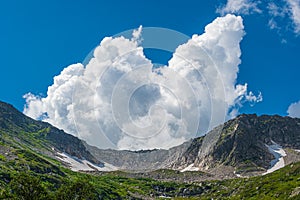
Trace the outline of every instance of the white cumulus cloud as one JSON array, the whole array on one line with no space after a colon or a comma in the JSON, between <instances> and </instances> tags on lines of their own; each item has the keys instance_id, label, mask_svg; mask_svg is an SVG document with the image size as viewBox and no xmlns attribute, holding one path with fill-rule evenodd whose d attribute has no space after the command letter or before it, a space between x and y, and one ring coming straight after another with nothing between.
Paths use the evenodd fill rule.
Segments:
<instances>
[{"instance_id":1,"label":"white cumulus cloud","mask_svg":"<svg viewBox=\"0 0 300 200\"><path fill-rule=\"evenodd\" d=\"M300 118L300 101L293 103L288 107L288 108L287 112L290 117L295 117Z\"/></svg>"},{"instance_id":2,"label":"white cumulus cloud","mask_svg":"<svg viewBox=\"0 0 300 200\"><path fill-rule=\"evenodd\" d=\"M243 85L237 84L237 77L241 57L240 43L244 35L243 18L228 14L223 17L219 17L205 27L205 32L200 35L195 34L191 39L177 48L167 66L155 67L145 56L140 42L142 38L142 27L134 31L132 38L128 39L123 37L105 37L94 51L93 56L86 67L79 63L66 67L58 76L54 77L54 84L48 87L47 97L36 96L30 93L24 95L26 102L24 113L29 116L46 121L86 141L90 144L103 148L129 149L134 150L141 149L168 148L180 144L189 139L204 133L238 113L238 109L245 101L252 102L258 102L262 100L261 94L257 97L251 92L247 92L247 84Z\"/></svg>"}]
</instances>

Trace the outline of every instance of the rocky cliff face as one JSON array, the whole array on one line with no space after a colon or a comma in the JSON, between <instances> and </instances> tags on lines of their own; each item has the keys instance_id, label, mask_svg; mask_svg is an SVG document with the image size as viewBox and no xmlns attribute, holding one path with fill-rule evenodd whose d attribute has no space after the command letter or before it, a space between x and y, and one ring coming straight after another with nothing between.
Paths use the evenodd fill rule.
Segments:
<instances>
[{"instance_id":1,"label":"rocky cliff face","mask_svg":"<svg viewBox=\"0 0 300 200\"><path fill-rule=\"evenodd\" d=\"M231 166L243 173L254 174L260 173L270 167L270 162L275 158L267 147L275 143L283 148L296 149L300 149L300 119L296 119L288 117L274 116L269 116L265 115L261 116L251 115L241 115L236 118L225 123L223 126L218 139L209 151L205 156L201 156L201 152L198 151L197 157L195 153L186 155L190 160L194 160L193 164L203 170L207 170L221 166ZM208 135L214 133L213 129Z\"/></svg>"},{"instance_id":2,"label":"rocky cliff face","mask_svg":"<svg viewBox=\"0 0 300 200\"><path fill-rule=\"evenodd\" d=\"M138 172L149 171L160 169L172 168L173 164L178 160L181 159L184 154L190 146L192 141L188 141L179 146L172 148L168 150L160 149L148 150L134 151L120 150L122 151L109 149L107 150L103 150L87 145L88 149L95 158L104 162L109 163L117 167L122 170L129 171L134 171Z\"/></svg>"}]
</instances>

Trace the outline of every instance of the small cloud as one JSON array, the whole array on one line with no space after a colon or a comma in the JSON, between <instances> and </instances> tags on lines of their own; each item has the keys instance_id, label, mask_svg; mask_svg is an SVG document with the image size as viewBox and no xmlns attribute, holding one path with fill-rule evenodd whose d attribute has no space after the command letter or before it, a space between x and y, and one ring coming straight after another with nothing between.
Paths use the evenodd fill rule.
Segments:
<instances>
[{"instance_id":1,"label":"small cloud","mask_svg":"<svg viewBox=\"0 0 300 200\"><path fill-rule=\"evenodd\" d=\"M268 25L271 30L275 30L279 36L282 36L282 26L284 26L288 27L289 25L283 20L288 17L289 13L289 9L285 2L277 2L277 4L273 2L272 2L268 4L267 9L268 10L269 18ZM278 4L281 3L281 5Z\"/></svg>"},{"instance_id":2,"label":"small cloud","mask_svg":"<svg viewBox=\"0 0 300 200\"><path fill-rule=\"evenodd\" d=\"M282 44L287 44L289 42L287 40L283 38L281 41Z\"/></svg>"},{"instance_id":3,"label":"small cloud","mask_svg":"<svg viewBox=\"0 0 300 200\"><path fill-rule=\"evenodd\" d=\"M300 1L298 0L281 0L283 1L278 1L275 3L273 2L269 3L267 7L268 13L270 17L268 24L271 30L277 30L277 34L281 35L282 27L283 27L287 30L291 27L296 35L300 35Z\"/></svg>"},{"instance_id":4,"label":"small cloud","mask_svg":"<svg viewBox=\"0 0 300 200\"><path fill-rule=\"evenodd\" d=\"M141 43L143 39L142 38L142 25L140 25L139 28L134 30L132 34L132 40L137 42L139 45Z\"/></svg>"},{"instance_id":5,"label":"small cloud","mask_svg":"<svg viewBox=\"0 0 300 200\"><path fill-rule=\"evenodd\" d=\"M271 18L268 22L268 24L269 28L273 30L274 29L280 29L280 28L274 18Z\"/></svg>"},{"instance_id":6,"label":"small cloud","mask_svg":"<svg viewBox=\"0 0 300 200\"><path fill-rule=\"evenodd\" d=\"M224 15L228 13L237 14L243 14L245 15L253 13L262 13L262 10L258 9L258 4L262 3L260 1L242 0L228 0L225 6L222 7L217 9L217 13Z\"/></svg>"},{"instance_id":7,"label":"small cloud","mask_svg":"<svg viewBox=\"0 0 300 200\"><path fill-rule=\"evenodd\" d=\"M273 17L285 17L285 16L288 12L288 10L286 6L281 7L274 3L275 2L270 2L272 3L269 3L267 7L269 15Z\"/></svg>"},{"instance_id":8,"label":"small cloud","mask_svg":"<svg viewBox=\"0 0 300 200\"><path fill-rule=\"evenodd\" d=\"M285 32L291 30L298 36L300 33L300 0L284 0L272 1L268 3L262 3L262 1L246 0L227 0L226 4L218 8L216 12L222 15L225 15L229 13L234 14L243 15L258 14L262 14L264 10L264 14L269 18L267 26L272 30L275 30L278 35L282 38ZM286 40L284 38L282 43L284 44Z\"/></svg>"},{"instance_id":9,"label":"small cloud","mask_svg":"<svg viewBox=\"0 0 300 200\"><path fill-rule=\"evenodd\" d=\"M290 117L300 118L300 101L297 102L293 103L288 107L288 108L287 112Z\"/></svg>"},{"instance_id":10,"label":"small cloud","mask_svg":"<svg viewBox=\"0 0 300 200\"><path fill-rule=\"evenodd\" d=\"M250 105L256 104L254 103L258 103L262 101L263 101L262 93L260 91L258 95L259 96L255 96L251 90L249 93L245 95L246 100L252 104Z\"/></svg>"},{"instance_id":11,"label":"small cloud","mask_svg":"<svg viewBox=\"0 0 300 200\"><path fill-rule=\"evenodd\" d=\"M294 27L294 31L298 36L300 33L300 1L298 0L286 0L289 8L289 15L291 20L292 20Z\"/></svg>"}]
</instances>

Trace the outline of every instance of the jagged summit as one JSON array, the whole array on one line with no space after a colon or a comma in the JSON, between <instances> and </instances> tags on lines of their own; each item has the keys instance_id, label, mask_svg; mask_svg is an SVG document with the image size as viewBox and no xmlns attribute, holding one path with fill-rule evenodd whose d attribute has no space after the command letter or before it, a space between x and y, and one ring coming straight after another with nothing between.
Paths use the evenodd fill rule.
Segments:
<instances>
[{"instance_id":1,"label":"jagged summit","mask_svg":"<svg viewBox=\"0 0 300 200\"><path fill-rule=\"evenodd\" d=\"M255 114L243 114L227 122L223 125L218 139L210 151L208 155L201 159L199 159L198 154L186 154L184 160L202 169L213 169L219 167L229 166L242 173L248 174L260 174L270 167L270 163L274 159L274 155L270 151L269 146L276 144L282 148L294 150L300 149L300 119L287 117L283 117L276 115L272 116L266 115L258 116ZM178 166L182 165L184 163L180 162L175 164ZM292 160L288 160L289 156L287 156L287 164ZM208 135L214 133L213 129ZM296 160L300 158L296 156Z\"/></svg>"}]
</instances>

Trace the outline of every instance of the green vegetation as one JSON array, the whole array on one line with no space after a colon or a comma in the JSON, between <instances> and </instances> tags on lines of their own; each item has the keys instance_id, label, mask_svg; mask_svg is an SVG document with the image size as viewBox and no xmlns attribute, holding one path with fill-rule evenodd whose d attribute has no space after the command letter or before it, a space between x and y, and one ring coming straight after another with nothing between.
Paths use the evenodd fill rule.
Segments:
<instances>
[{"instance_id":1,"label":"green vegetation","mask_svg":"<svg viewBox=\"0 0 300 200\"><path fill-rule=\"evenodd\" d=\"M50 134L51 130L50 125L35 122L31 119L27 118L13 110L9 111L8 106L2 105L3 109L0 113L0 199L17 199L30 200L45 199L49 200L96 199L155 199L171 197L173 199L289 199L300 199L300 162L285 167L273 173L263 176L248 178L241 178L218 181L207 181L190 183L166 181L160 181L160 177L170 180L174 177L179 177L178 181L198 174L201 176L206 174L199 172L189 172L181 173L177 171L169 170L157 170L153 172L149 172L150 176L144 176L137 174L134 178L125 172L113 172L96 174L91 174L75 172L65 168L56 160L47 156L51 150L52 144L60 140L55 138L49 142L47 138ZM251 161L246 159L243 170L252 170L253 166ZM157 180L152 179L148 177L157 177ZM231 131L235 128L231 127L227 130ZM59 136L60 132L55 133ZM222 139L226 140L226 136Z\"/></svg>"},{"instance_id":2,"label":"green vegetation","mask_svg":"<svg viewBox=\"0 0 300 200\"><path fill-rule=\"evenodd\" d=\"M126 178L126 172L114 172L97 175L73 172L58 165L56 161L38 154L30 150L15 148L8 153L16 155L8 157L2 155L0 163L0 199L7 199L90 199L140 199L166 197L171 197L177 199L191 198L198 199L281 199L300 199L300 163L295 163L273 173L263 176L248 178L243 178L219 181L207 181L191 184L159 181L147 178ZM166 173L171 176L182 176L183 173L179 173L171 170L156 170L155 174ZM0 149L5 147L0 146Z\"/></svg>"},{"instance_id":3,"label":"green vegetation","mask_svg":"<svg viewBox=\"0 0 300 200\"><path fill-rule=\"evenodd\" d=\"M183 199L187 198L192 199L252 199L300 199L300 163L296 163L288 166L271 174L264 176L249 178L243 178L219 181L206 181L192 184L159 181L148 178L129 178L125 172L117 172L105 173L98 175L74 172L63 167L55 160L54 160L27 148L23 148L24 144L13 145L11 138L6 145L0 144L0 151L6 151L6 154L0 153L0 199L101 199L141 199L167 197L171 197L177 199ZM170 177L180 176L185 176L185 173L169 170L158 170L150 173L160 176ZM198 172L185 172L193 174ZM10 148L7 147L10 141Z\"/></svg>"},{"instance_id":4,"label":"green vegetation","mask_svg":"<svg viewBox=\"0 0 300 200\"><path fill-rule=\"evenodd\" d=\"M243 178L235 179L220 181L207 182L203 184L210 184L212 190L208 193L203 195L203 197L208 199L212 198L216 199L220 198L225 199L300 199L300 162L293 164L272 173L264 176L260 176L249 178Z\"/></svg>"},{"instance_id":5,"label":"green vegetation","mask_svg":"<svg viewBox=\"0 0 300 200\"><path fill-rule=\"evenodd\" d=\"M0 171L0 199L20 199L21 197L25 200L34 199L122 199L132 197L140 197L158 196L167 194L169 196L177 196L183 188L187 188L189 190L195 190L197 186L190 184L181 184L169 182L165 183L149 179L133 179L107 174L98 176L82 173L77 173L53 164L39 155L26 150L16 150L17 155L16 159L1 164Z\"/></svg>"},{"instance_id":6,"label":"green vegetation","mask_svg":"<svg viewBox=\"0 0 300 200\"><path fill-rule=\"evenodd\" d=\"M6 161L6 157L5 156L0 154L0 161Z\"/></svg>"}]
</instances>

